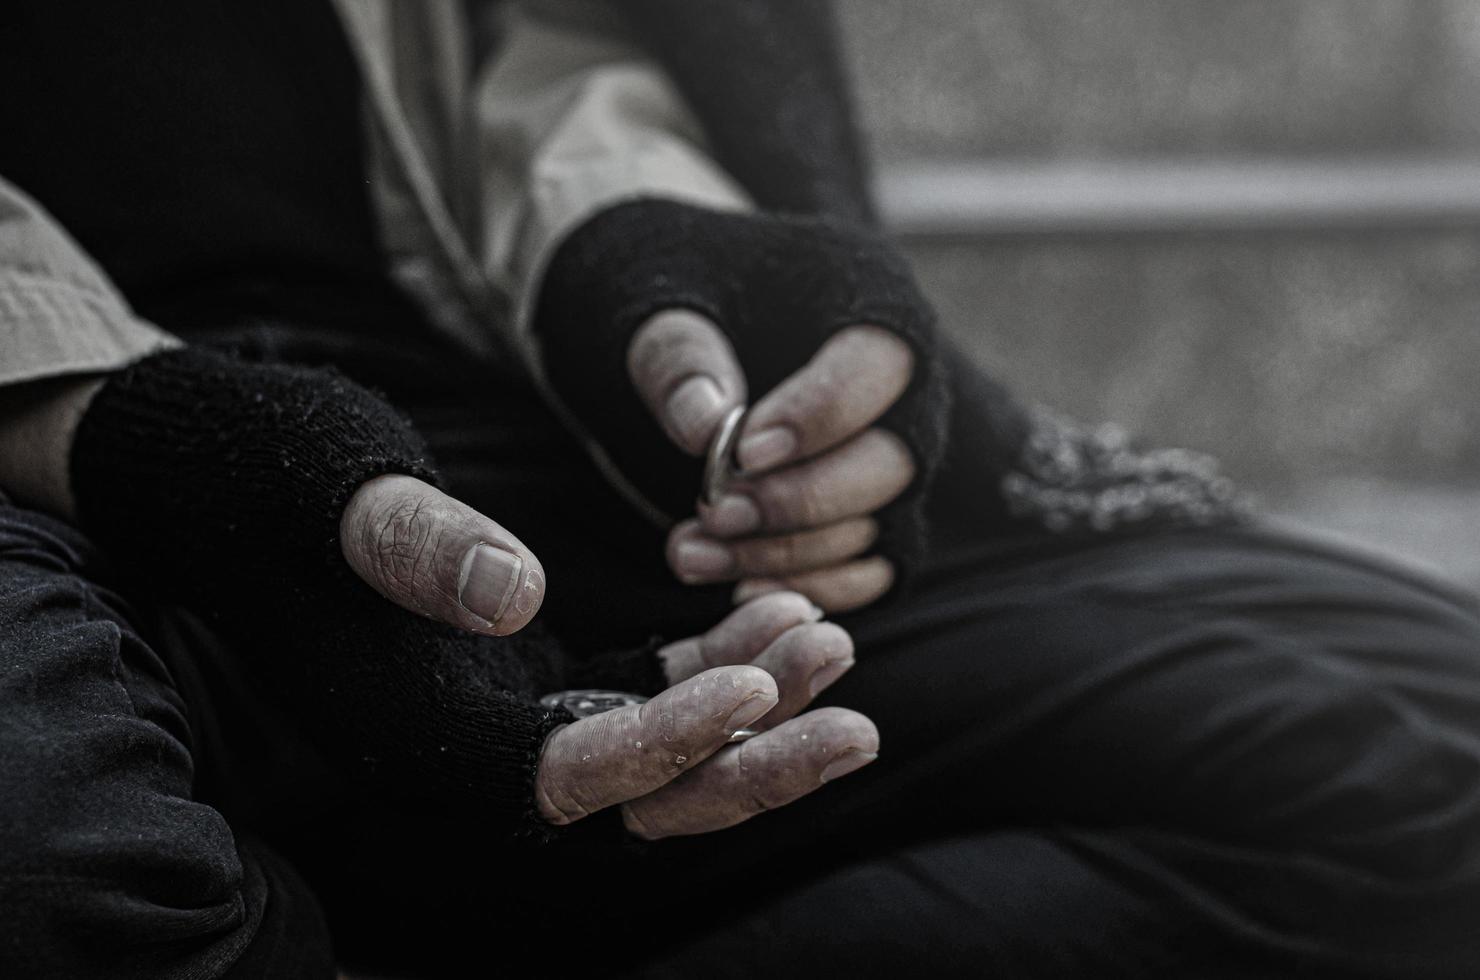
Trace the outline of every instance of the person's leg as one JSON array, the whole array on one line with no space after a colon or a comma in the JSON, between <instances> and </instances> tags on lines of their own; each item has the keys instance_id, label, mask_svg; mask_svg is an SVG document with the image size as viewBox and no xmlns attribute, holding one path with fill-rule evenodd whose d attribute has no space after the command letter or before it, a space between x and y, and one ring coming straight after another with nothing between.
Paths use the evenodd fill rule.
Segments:
<instances>
[{"instance_id":1,"label":"person's leg","mask_svg":"<svg viewBox=\"0 0 1480 980\"><path fill-rule=\"evenodd\" d=\"M294 870L263 843L234 833L220 813L194 799L195 760L188 708L169 667L135 629L130 612L113 591L96 583L103 572L98 554L69 526L0 502L0 973L8 977L331 977L335 966L317 902Z\"/></svg>"},{"instance_id":2,"label":"person's leg","mask_svg":"<svg viewBox=\"0 0 1480 980\"><path fill-rule=\"evenodd\" d=\"M674 929L673 946L634 973L651 980L700 976L742 980L758 973L823 977L1209 977L1211 931L1144 893L1135 882L1088 858L1074 838L1051 831L1003 830L924 843L868 858L796 885L758 907L739 910L731 918L691 937Z\"/></svg>"}]
</instances>

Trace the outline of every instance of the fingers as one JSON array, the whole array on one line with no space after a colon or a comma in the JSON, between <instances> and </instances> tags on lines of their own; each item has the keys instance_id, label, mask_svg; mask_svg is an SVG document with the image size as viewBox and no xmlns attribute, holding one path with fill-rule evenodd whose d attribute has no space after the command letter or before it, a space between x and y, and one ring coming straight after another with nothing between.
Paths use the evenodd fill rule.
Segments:
<instances>
[{"instance_id":1,"label":"fingers","mask_svg":"<svg viewBox=\"0 0 1480 980\"><path fill-rule=\"evenodd\" d=\"M702 315L682 308L655 313L635 334L628 350L628 373L641 398L673 442L692 455L703 454L726 413L746 400L746 385L732 346L720 330Z\"/></svg>"},{"instance_id":2,"label":"fingers","mask_svg":"<svg viewBox=\"0 0 1480 980\"><path fill-rule=\"evenodd\" d=\"M752 666L733 666L707 671L667 690L643 705L619 709L582 719L554 731L543 748L536 776L536 801L540 814L551 823L566 824L605 808L652 792L703 761L724 745L735 731L754 723L778 703L776 683L767 672Z\"/></svg>"},{"instance_id":3,"label":"fingers","mask_svg":"<svg viewBox=\"0 0 1480 980\"><path fill-rule=\"evenodd\" d=\"M677 684L706 670L716 667L751 663L775 641L793 627L819 620L822 612L800 594L775 591L763 598L742 605L702 636L692 637L667 645L657 652L670 684Z\"/></svg>"},{"instance_id":4,"label":"fingers","mask_svg":"<svg viewBox=\"0 0 1480 980\"><path fill-rule=\"evenodd\" d=\"M751 728L771 728L796 717L819 695L852 668L855 662L853 641L850 635L837 624L820 622L797 626L782 635L753 661L752 665L765 670L776 679L780 702Z\"/></svg>"},{"instance_id":5,"label":"fingers","mask_svg":"<svg viewBox=\"0 0 1480 980\"><path fill-rule=\"evenodd\" d=\"M893 586L895 575L894 566L884 558L876 556L827 569L776 579L746 579L735 589L734 600L743 603L780 590L788 590L801 593L829 614L843 613L866 606L880 598Z\"/></svg>"},{"instance_id":6,"label":"fingers","mask_svg":"<svg viewBox=\"0 0 1480 980\"><path fill-rule=\"evenodd\" d=\"M757 576L782 576L816 570L841 564L866 552L877 541L879 526L871 517L847 519L825 527L789 534L726 541L705 535L699 521L691 519L676 525L669 535L667 556L670 567L680 580L688 584L701 584Z\"/></svg>"},{"instance_id":7,"label":"fingers","mask_svg":"<svg viewBox=\"0 0 1480 980\"><path fill-rule=\"evenodd\" d=\"M894 584L894 565L880 557L862 558L878 537L878 524L869 515L897 497L913 481L915 470L912 456L897 437L881 430L872 429L818 458L740 482L711 507L700 506L699 520L680 523L669 536L668 562L681 580L692 583L741 579L736 602L785 588L802 593L829 614L859 609L884 595Z\"/></svg>"},{"instance_id":8,"label":"fingers","mask_svg":"<svg viewBox=\"0 0 1480 980\"><path fill-rule=\"evenodd\" d=\"M870 429L824 456L734 484L713 506L699 506L700 525L708 535L721 538L805 530L872 513L899 496L914 478L915 464L909 451L898 437L881 429Z\"/></svg>"},{"instance_id":9,"label":"fingers","mask_svg":"<svg viewBox=\"0 0 1480 980\"><path fill-rule=\"evenodd\" d=\"M668 562L678 578L690 584L741 579L737 598L788 588L800 591L830 613L860 608L881 596L893 585L894 568L882 558L862 559L877 538L878 526L869 516L899 496L915 478L915 461L902 440L880 429L869 428L906 391L915 366L912 348L892 332L862 324L839 331L824 344L810 362L759 401L749 412L737 451L740 466L752 476L733 485L721 500L699 507L699 520L680 523L668 537ZM704 452L727 411L745 400L744 381L729 343L715 325L696 313L673 309L654 316L639 331L629 350L629 371L642 397L674 441L693 455Z\"/></svg>"},{"instance_id":10,"label":"fingers","mask_svg":"<svg viewBox=\"0 0 1480 980\"><path fill-rule=\"evenodd\" d=\"M541 815L551 823L566 824L613 805L639 799L662 788L680 775L705 768L699 765L722 749L736 729L785 724L854 664L854 649L850 636L837 625L816 622L820 612L798 594L778 592L745 604L703 636L671 644L658 653L675 685L645 704L585 718L556 730L543 748L536 779L536 800ZM812 727L794 730L806 752L843 752L833 736L846 735L870 753L877 750L877 736L868 720L847 711L830 721L827 712L813 712L808 726L821 725L819 742L812 744ZM786 784L767 797L777 805L804 792ZM807 762L815 776L831 760ZM729 823L745 818L732 814Z\"/></svg>"},{"instance_id":11,"label":"fingers","mask_svg":"<svg viewBox=\"0 0 1480 980\"><path fill-rule=\"evenodd\" d=\"M709 832L738 824L758 814L790 803L830 781L869 764L877 755L879 743L877 729L866 716L840 708L826 708L808 713L746 741L722 750L703 766L649 794L623 805L623 820L629 831L645 839Z\"/></svg>"},{"instance_id":12,"label":"fingers","mask_svg":"<svg viewBox=\"0 0 1480 980\"><path fill-rule=\"evenodd\" d=\"M740 606L709 633L665 646L658 655L672 684L711 668L746 663L761 668L775 679L780 702L764 716L760 726L771 727L799 714L815 697L845 674L854 664L854 648L850 634L835 624L817 622L822 612L795 592L774 592Z\"/></svg>"},{"instance_id":13,"label":"fingers","mask_svg":"<svg viewBox=\"0 0 1480 980\"><path fill-rule=\"evenodd\" d=\"M365 482L350 500L340 520L340 547L351 568L370 586L391 601L411 611L478 633L506 635L525 627L541 606L545 587L544 571L538 559L512 534L492 520L418 479L393 473Z\"/></svg>"},{"instance_id":14,"label":"fingers","mask_svg":"<svg viewBox=\"0 0 1480 980\"><path fill-rule=\"evenodd\" d=\"M818 454L858 434L884 414L908 386L914 366L914 354L908 344L890 332L874 326L855 326L839 331L823 344L811 361L760 400L750 412L736 452L743 470L763 471Z\"/></svg>"}]
</instances>

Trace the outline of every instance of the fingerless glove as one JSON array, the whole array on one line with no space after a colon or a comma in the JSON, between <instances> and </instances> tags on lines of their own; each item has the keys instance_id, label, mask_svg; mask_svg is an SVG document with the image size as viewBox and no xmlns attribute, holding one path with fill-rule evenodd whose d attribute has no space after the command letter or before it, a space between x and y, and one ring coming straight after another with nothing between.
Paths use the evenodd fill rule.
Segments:
<instances>
[{"instance_id":1,"label":"fingerless glove","mask_svg":"<svg viewBox=\"0 0 1480 980\"><path fill-rule=\"evenodd\" d=\"M880 514L880 551L906 571L924 547L920 505L942 452L949 393L938 365L933 313L902 259L879 236L819 219L723 213L665 200L641 200L618 205L595 216L570 235L552 259L540 290L535 324L551 386L632 484L650 501L674 518L693 512L701 464L674 448L640 400L626 372L626 349L646 318L665 308L686 307L712 318L733 344L755 400L802 366L834 332L851 325L867 324L889 329L913 347L917 362L911 385L879 425L898 434L916 457L917 477L904 494Z\"/></svg>"}]
</instances>

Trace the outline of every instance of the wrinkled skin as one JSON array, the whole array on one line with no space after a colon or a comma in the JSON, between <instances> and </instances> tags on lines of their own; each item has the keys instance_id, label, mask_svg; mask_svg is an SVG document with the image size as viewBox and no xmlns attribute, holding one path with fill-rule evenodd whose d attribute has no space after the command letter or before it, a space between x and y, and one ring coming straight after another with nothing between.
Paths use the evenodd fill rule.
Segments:
<instances>
[{"instance_id":1,"label":"wrinkled skin","mask_svg":"<svg viewBox=\"0 0 1480 980\"><path fill-rule=\"evenodd\" d=\"M738 445L738 460L746 474L724 497L672 528L666 550L671 569L685 583L737 582L736 601L785 587L801 592L830 613L856 609L882 596L892 585L895 570L882 556L865 557L879 530L871 515L903 493L915 475L915 462L899 438L873 425L910 385L915 355L904 341L881 328L856 324L834 334L801 369L759 399L747 417ZM728 411L747 402L747 384L730 343L715 324L689 310L667 310L652 317L636 332L628 352L628 372L642 399L676 445L694 456L705 452Z\"/></svg>"}]
</instances>

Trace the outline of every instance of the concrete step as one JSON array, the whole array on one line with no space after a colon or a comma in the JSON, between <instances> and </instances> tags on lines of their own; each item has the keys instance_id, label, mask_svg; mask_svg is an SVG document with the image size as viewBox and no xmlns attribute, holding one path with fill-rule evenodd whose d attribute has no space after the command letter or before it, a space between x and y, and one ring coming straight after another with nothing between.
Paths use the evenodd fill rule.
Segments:
<instances>
[{"instance_id":1,"label":"concrete step","mask_svg":"<svg viewBox=\"0 0 1480 980\"><path fill-rule=\"evenodd\" d=\"M1274 488L1357 474L1408 482L1480 486L1480 231L1318 235L1019 239L967 242L911 242L908 250L946 325L973 356L1030 400L1041 401L1086 419L1112 418L1153 440L1215 451L1243 480Z\"/></svg>"},{"instance_id":2,"label":"concrete step","mask_svg":"<svg viewBox=\"0 0 1480 980\"><path fill-rule=\"evenodd\" d=\"M1072 0L843 0L838 4L865 123L884 160L927 158L1269 154L1294 155L1459 152L1480 148L1480 5L1470 0L1145 0L1092 4Z\"/></svg>"},{"instance_id":3,"label":"concrete step","mask_svg":"<svg viewBox=\"0 0 1480 980\"><path fill-rule=\"evenodd\" d=\"M1064 0L843 0L838 4L863 121L885 167L885 186L911 255L948 328L976 359L1030 398L1090 420L1115 419L1154 442L1198 447L1222 456L1232 474L1282 513L1420 560L1480 588L1480 236L1474 206L1480 158L1480 3L1470 0L1146 0L1106 5ZM956 207L935 178L909 192L920 165L956 168L961 195L992 195ZM1169 177L1154 177L1137 160L1161 160ZM1340 162L1323 181L1320 161Z\"/></svg>"}]
</instances>

